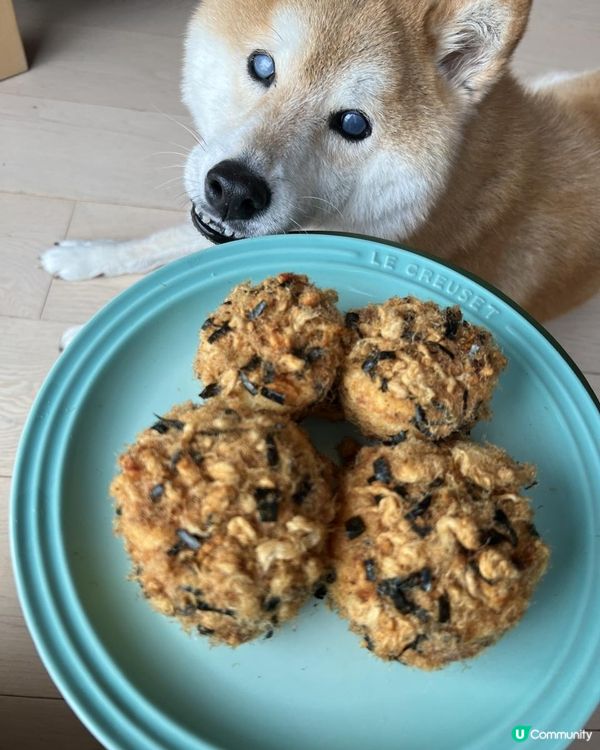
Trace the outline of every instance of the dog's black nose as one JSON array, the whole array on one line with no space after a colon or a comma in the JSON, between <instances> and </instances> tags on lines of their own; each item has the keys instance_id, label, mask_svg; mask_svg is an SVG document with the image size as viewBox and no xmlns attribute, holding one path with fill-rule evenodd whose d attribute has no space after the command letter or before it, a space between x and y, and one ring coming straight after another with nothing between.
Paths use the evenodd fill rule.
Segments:
<instances>
[{"instance_id":1,"label":"dog's black nose","mask_svg":"<svg viewBox=\"0 0 600 750\"><path fill-rule=\"evenodd\" d=\"M271 194L269 187L264 179L247 168L242 162L234 160L223 160L214 166L207 174L205 182L205 195L209 206L213 208L222 220L248 220L266 208L270 202Z\"/></svg>"}]
</instances>

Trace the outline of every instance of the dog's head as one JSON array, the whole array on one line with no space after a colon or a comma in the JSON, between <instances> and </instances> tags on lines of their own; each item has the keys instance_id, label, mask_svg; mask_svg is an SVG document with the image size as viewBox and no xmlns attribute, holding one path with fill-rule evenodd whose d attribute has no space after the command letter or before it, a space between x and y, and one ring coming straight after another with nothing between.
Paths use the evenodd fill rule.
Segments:
<instances>
[{"instance_id":1,"label":"dog's head","mask_svg":"<svg viewBox=\"0 0 600 750\"><path fill-rule=\"evenodd\" d=\"M216 243L239 237L285 232L308 225L371 234L392 239L408 235L422 224L445 183L465 123L500 76L525 27L531 0L204 0L189 25L182 91L203 142L190 153L185 172L186 187L194 206L193 216L196 227Z\"/></svg>"}]
</instances>

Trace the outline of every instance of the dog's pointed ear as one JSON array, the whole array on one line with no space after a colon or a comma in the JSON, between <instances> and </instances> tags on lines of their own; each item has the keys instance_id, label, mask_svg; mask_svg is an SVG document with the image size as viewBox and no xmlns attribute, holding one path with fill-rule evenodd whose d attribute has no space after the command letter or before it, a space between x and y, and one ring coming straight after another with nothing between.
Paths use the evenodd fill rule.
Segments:
<instances>
[{"instance_id":1,"label":"dog's pointed ear","mask_svg":"<svg viewBox=\"0 0 600 750\"><path fill-rule=\"evenodd\" d=\"M427 29L434 46L437 66L443 78L467 100L475 103L480 101L500 75L525 30L532 0L433 0L427 19Z\"/></svg>"}]
</instances>

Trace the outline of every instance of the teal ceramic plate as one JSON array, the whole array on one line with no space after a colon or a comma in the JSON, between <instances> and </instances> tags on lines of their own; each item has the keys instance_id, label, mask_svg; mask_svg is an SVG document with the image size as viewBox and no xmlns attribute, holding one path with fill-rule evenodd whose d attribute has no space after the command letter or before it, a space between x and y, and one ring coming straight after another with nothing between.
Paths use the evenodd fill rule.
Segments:
<instances>
[{"instance_id":1,"label":"teal ceramic plate","mask_svg":"<svg viewBox=\"0 0 600 750\"><path fill-rule=\"evenodd\" d=\"M515 725L569 732L580 729L599 699L597 666L600 662L599 520L600 502L600 422L598 406L579 372L551 339L497 292L434 260L393 246L344 235L294 235L245 240L187 257L139 281L100 312L59 359L38 396L22 438L14 476L11 529L15 570L24 613L40 654L57 685L83 721L108 748L123 750L411 750L436 748L498 750L512 746L511 731ZM444 304L460 304L467 319L490 327L510 360L494 399L494 419L479 426L474 435L505 447L514 457L539 465L539 484L531 492L538 528L552 548L551 567L522 623L479 658L432 674L375 659L337 616L315 600L307 604L300 617L271 638L232 650L186 636L176 624L153 612L127 577L128 563L120 541L112 536L112 507L106 492L119 450L172 403L196 397L200 388L191 373L199 325L233 285L249 278L256 281L282 271L306 272L317 284L338 289L342 309L408 293ZM319 425L320 444L333 443L341 429ZM545 748L566 747L568 740L547 741Z\"/></svg>"}]
</instances>

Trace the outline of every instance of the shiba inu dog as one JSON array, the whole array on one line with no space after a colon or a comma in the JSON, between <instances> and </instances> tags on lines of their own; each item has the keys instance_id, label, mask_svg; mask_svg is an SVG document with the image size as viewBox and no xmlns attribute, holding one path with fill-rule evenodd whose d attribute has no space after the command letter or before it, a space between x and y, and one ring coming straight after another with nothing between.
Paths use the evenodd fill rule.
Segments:
<instances>
[{"instance_id":1,"label":"shiba inu dog","mask_svg":"<svg viewBox=\"0 0 600 750\"><path fill-rule=\"evenodd\" d=\"M576 76L558 76L531 89L518 84L508 69L509 60L525 29L532 0L203 0L190 22L185 48L182 96L192 114L200 138L185 164L185 185L191 201L191 221L187 226L124 243L61 243L41 257L45 270L67 279L146 271L190 251L240 238L308 228L349 231L394 240L453 262L496 285L536 317L552 317L592 295L600 286L600 71Z\"/></svg>"}]
</instances>

